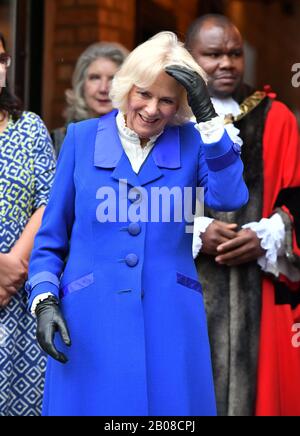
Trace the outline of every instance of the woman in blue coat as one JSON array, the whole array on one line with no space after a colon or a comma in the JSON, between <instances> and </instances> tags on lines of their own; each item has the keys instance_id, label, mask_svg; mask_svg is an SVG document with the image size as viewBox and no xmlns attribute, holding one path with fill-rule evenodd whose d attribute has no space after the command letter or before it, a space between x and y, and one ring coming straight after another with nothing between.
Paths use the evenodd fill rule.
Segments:
<instances>
[{"instance_id":1,"label":"woman in blue coat","mask_svg":"<svg viewBox=\"0 0 300 436\"><path fill-rule=\"evenodd\" d=\"M129 56L114 79L111 94L116 110L101 118L70 125L60 156L56 177L41 228L36 238L27 285L31 310L37 316L39 344L49 355L43 409L43 415L214 415L216 411L208 340L201 285L198 281L192 255L192 234L189 228L191 211L195 209L196 187L203 187L205 201L210 207L220 210L234 210L247 203L248 193L242 178L243 167L238 150L224 131L222 120L215 113L209 98L202 71L172 32L162 32L136 48ZM191 107L197 121L196 126L188 121L192 115Z\"/></svg>"}]
</instances>

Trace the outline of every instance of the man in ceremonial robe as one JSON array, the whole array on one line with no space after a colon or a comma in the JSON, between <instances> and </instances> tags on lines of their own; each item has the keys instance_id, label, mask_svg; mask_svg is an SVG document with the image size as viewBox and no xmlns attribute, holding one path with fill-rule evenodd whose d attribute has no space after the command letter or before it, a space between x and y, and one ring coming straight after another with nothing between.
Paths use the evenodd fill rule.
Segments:
<instances>
[{"instance_id":1,"label":"man in ceremonial robe","mask_svg":"<svg viewBox=\"0 0 300 436\"><path fill-rule=\"evenodd\" d=\"M250 193L249 203L237 212L221 213L206 209L205 217L196 218L194 233L194 252L205 295L212 354L218 411L219 415L300 415L300 350L298 346L297 335L300 319L300 161L298 129L296 119L287 106L276 100L276 96L267 85L263 90L255 90L243 83L244 64L243 41L239 31L228 18L218 15L206 15L191 23L186 36L186 46L207 74L210 92L217 113L224 116L224 124L229 120L234 120L235 131L231 128L231 137L241 137L243 143L241 151L245 169L244 177Z\"/></svg>"}]
</instances>

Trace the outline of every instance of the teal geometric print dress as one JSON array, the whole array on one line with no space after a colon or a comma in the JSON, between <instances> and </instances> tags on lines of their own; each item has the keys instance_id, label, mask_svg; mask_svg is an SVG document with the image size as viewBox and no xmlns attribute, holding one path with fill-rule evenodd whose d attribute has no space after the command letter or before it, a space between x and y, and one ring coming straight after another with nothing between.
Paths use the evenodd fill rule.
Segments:
<instances>
[{"instance_id":1,"label":"teal geometric print dress","mask_svg":"<svg viewBox=\"0 0 300 436\"><path fill-rule=\"evenodd\" d=\"M46 128L41 119L32 112L23 112L21 118L15 122L11 118L5 131L0 134L0 253L7 253L19 238L25 226L36 209L47 204L49 192L53 181L55 169L55 160L52 143ZM27 310L25 291L23 287L11 300L6 308L0 308L0 416L35 416L40 415L44 382L44 372L46 364L46 358L38 346L35 336L35 320Z\"/></svg>"}]
</instances>

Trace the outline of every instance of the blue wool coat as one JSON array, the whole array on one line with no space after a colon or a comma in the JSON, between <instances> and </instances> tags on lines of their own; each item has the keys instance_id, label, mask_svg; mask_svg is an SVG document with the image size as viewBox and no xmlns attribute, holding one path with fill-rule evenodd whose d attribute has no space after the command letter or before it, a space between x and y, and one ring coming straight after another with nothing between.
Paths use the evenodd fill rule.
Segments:
<instances>
[{"instance_id":1,"label":"blue wool coat","mask_svg":"<svg viewBox=\"0 0 300 436\"><path fill-rule=\"evenodd\" d=\"M30 297L29 304L40 293L50 291L61 299L61 308L70 331L73 346L66 348L56 334L56 344L70 359L65 365L48 358L43 409L43 415L212 415L216 413L209 347L201 286L198 280L192 256L192 233L186 232L186 221L178 219L168 220L164 209L158 211L158 203L154 207L150 197L154 188L177 188L204 186L205 200L209 206L219 210L232 210L246 204L248 192L242 178L243 166L238 153L226 133L218 144L204 145L192 122L180 127L167 127L143 165L138 175L134 173L120 142L115 121L116 111L98 119L70 125L61 153L54 185L35 244L30 264L30 273L27 287ZM175 194L167 209L180 211L183 206ZM104 211L110 218L110 222L101 222ZM152 219L147 220L146 208L153 213ZM124 218L124 206L130 217ZM117 194L117 202L113 198L112 193Z\"/></svg>"}]
</instances>

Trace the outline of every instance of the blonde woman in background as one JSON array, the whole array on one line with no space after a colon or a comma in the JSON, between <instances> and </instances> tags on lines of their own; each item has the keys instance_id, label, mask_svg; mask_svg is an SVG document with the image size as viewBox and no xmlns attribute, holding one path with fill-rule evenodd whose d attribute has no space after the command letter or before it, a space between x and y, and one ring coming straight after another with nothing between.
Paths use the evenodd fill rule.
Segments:
<instances>
[{"instance_id":1,"label":"blonde woman in background","mask_svg":"<svg viewBox=\"0 0 300 436\"><path fill-rule=\"evenodd\" d=\"M97 117L104 115L112 110L112 104L109 95L112 80L115 74L125 59L129 52L125 47L118 43L110 42L99 42L91 45L79 56L72 78L72 89L66 90L66 96L67 106L64 112L64 116L66 120L66 126L52 130L51 135L54 143L56 154L58 155L66 133L66 128L69 123Z\"/></svg>"}]
</instances>

